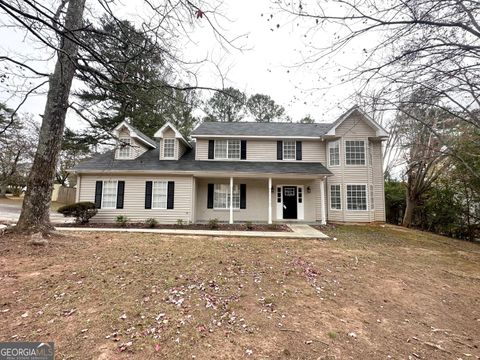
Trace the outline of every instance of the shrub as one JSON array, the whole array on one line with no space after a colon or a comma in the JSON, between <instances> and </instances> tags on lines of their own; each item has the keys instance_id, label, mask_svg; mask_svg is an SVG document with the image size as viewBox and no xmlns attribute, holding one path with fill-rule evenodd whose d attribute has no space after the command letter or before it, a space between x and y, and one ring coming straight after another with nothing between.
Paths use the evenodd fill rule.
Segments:
<instances>
[{"instance_id":1,"label":"shrub","mask_svg":"<svg viewBox=\"0 0 480 360\"><path fill-rule=\"evenodd\" d=\"M128 223L128 219L127 217L123 215L120 215L116 217L115 220L119 225L123 227L126 226L127 221Z\"/></svg>"},{"instance_id":2,"label":"shrub","mask_svg":"<svg viewBox=\"0 0 480 360\"><path fill-rule=\"evenodd\" d=\"M66 217L74 217L76 222L82 224L88 223L90 218L96 215L98 210L96 208L94 203L90 202L81 202L67 205L60 207L57 211L62 214Z\"/></svg>"},{"instance_id":3,"label":"shrub","mask_svg":"<svg viewBox=\"0 0 480 360\"><path fill-rule=\"evenodd\" d=\"M146 220L145 223L148 226L146 227L152 228L156 227L158 225L158 221L157 220L153 218L150 218Z\"/></svg>"},{"instance_id":4,"label":"shrub","mask_svg":"<svg viewBox=\"0 0 480 360\"><path fill-rule=\"evenodd\" d=\"M212 219L210 219L208 223L208 227L212 230L214 230L218 229L219 226L218 219L216 218Z\"/></svg>"},{"instance_id":5,"label":"shrub","mask_svg":"<svg viewBox=\"0 0 480 360\"><path fill-rule=\"evenodd\" d=\"M253 230L254 226L253 228L253 225L251 221L246 221L245 224L247 230Z\"/></svg>"},{"instance_id":6,"label":"shrub","mask_svg":"<svg viewBox=\"0 0 480 360\"><path fill-rule=\"evenodd\" d=\"M185 225L185 223L183 219L177 219L177 226L181 227Z\"/></svg>"}]
</instances>

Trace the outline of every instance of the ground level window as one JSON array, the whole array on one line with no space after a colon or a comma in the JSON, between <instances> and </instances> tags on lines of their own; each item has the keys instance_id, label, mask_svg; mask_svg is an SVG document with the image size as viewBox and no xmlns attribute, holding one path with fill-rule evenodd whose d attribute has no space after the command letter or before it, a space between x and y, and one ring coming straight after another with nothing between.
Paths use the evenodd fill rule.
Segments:
<instances>
[{"instance_id":1,"label":"ground level window","mask_svg":"<svg viewBox=\"0 0 480 360\"><path fill-rule=\"evenodd\" d=\"M341 210L341 186L339 185L331 185L330 188L330 206L332 210Z\"/></svg>"},{"instance_id":2,"label":"ground level window","mask_svg":"<svg viewBox=\"0 0 480 360\"><path fill-rule=\"evenodd\" d=\"M152 208L155 209L166 209L167 207L167 181L153 181L152 188Z\"/></svg>"},{"instance_id":3,"label":"ground level window","mask_svg":"<svg viewBox=\"0 0 480 360\"><path fill-rule=\"evenodd\" d=\"M366 185L347 185L347 210L367 210L367 196Z\"/></svg>"},{"instance_id":4,"label":"ground level window","mask_svg":"<svg viewBox=\"0 0 480 360\"><path fill-rule=\"evenodd\" d=\"M214 202L213 207L217 209L230 209L230 186L227 184L214 184ZM238 184L233 184L233 209L240 209L240 190Z\"/></svg>"},{"instance_id":5,"label":"ground level window","mask_svg":"<svg viewBox=\"0 0 480 360\"><path fill-rule=\"evenodd\" d=\"M101 207L105 209L114 209L116 208L117 198L117 181L104 181L103 183L102 200L102 205Z\"/></svg>"}]
</instances>

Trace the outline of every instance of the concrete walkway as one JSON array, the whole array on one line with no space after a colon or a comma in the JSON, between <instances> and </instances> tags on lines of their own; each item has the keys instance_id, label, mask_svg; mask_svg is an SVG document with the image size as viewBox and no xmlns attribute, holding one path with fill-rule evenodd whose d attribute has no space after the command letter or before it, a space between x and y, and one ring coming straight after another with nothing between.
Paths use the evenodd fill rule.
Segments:
<instances>
[{"instance_id":1,"label":"concrete walkway","mask_svg":"<svg viewBox=\"0 0 480 360\"><path fill-rule=\"evenodd\" d=\"M57 227L56 230L70 232L68 231L89 232L116 232L139 233L152 233L170 235L210 236L227 237L259 237L278 238L301 239L326 239L328 236L312 227L305 224L287 224L292 230L292 232L280 232L240 231L201 230L173 229L133 229L111 228L85 228L63 227Z\"/></svg>"}]
</instances>

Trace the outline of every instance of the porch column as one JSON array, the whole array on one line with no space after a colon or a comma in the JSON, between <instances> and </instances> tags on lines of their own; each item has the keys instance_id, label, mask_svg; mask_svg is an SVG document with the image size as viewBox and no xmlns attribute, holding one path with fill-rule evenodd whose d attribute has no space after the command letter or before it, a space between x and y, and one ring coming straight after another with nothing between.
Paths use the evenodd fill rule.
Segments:
<instances>
[{"instance_id":1,"label":"porch column","mask_svg":"<svg viewBox=\"0 0 480 360\"><path fill-rule=\"evenodd\" d=\"M325 203L326 205L325 198L325 178L322 178L320 182L320 187L321 207L321 224L324 225L326 224L326 208Z\"/></svg>"},{"instance_id":2,"label":"porch column","mask_svg":"<svg viewBox=\"0 0 480 360\"><path fill-rule=\"evenodd\" d=\"M271 193L272 185L272 179L271 176L268 180L268 200L269 198L268 207L268 224L272 224L272 191Z\"/></svg>"},{"instance_id":3,"label":"porch column","mask_svg":"<svg viewBox=\"0 0 480 360\"><path fill-rule=\"evenodd\" d=\"M231 224L233 224L233 177L230 177L230 202L229 213L230 211L229 222Z\"/></svg>"}]
</instances>

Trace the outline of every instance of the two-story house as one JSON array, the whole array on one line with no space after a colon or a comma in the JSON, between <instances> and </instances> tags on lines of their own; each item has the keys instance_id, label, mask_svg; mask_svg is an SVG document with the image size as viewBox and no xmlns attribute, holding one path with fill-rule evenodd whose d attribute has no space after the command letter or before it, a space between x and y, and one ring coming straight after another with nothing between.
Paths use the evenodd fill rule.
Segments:
<instances>
[{"instance_id":1,"label":"two-story house","mask_svg":"<svg viewBox=\"0 0 480 360\"><path fill-rule=\"evenodd\" d=\"M76 165L77 183L77 201L94 201L99 210L93 220L97 222L111 222L119 215L125 215L132 221L143 221L152 217L161 223L175 223L179 219L185 222L205 222L211 219L233 223L246 221L267 223L289 221L320 222L384 222L385 218L382 143L389 134L358 107L353 107L333 123L300 124L296 123L255 123L249 122L229 123L207 122L197 127L191 135L194 141L189 141L169 122L155 133L155 140L149 138L126 122L120 123L113 132L119 143L116 149Z\"/></svg>"}]
</instances>

